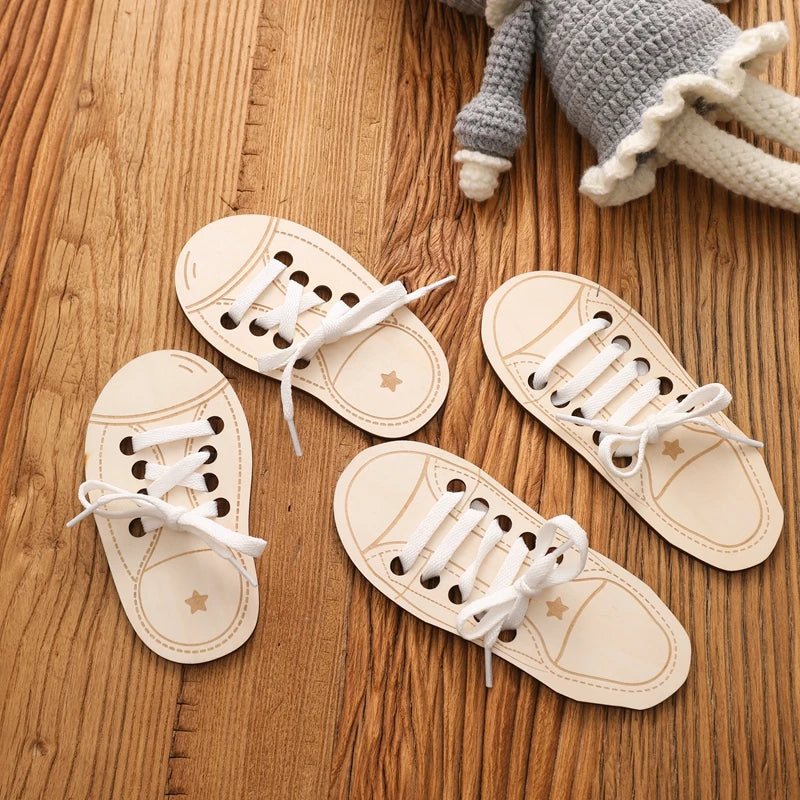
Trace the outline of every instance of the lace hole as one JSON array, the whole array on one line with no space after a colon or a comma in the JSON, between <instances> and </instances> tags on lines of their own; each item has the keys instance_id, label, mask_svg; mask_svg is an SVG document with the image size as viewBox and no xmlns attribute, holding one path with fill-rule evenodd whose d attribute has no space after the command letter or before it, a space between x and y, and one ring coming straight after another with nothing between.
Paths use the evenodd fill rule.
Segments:
<instances>
[{"instance_id":1,"label":"lace hole","mask_svg":"<svg viewBox=\"0 0 800 800\"><path fill-rule=\"evenodd\" d=\"M276 333L273 338L273 342L275 346L279 349L285 349L291 346L291 342L286 340L278 333Z\"/></svg>"},{"instance_id":2,"label":"lace hole","mask_svg":"<svg viewBox=\"0 0 800 800\"><path fill-rule=\"evenodd\" d=\"M640 377L646 374L650 371L650 364L648 360L644 358L636 358L634 361L637 367L637 372Z\"/></svg>"},{"instance_id":3,"label":"lace hole","mask_svg":"<svg viewBox=\"0 0 800 800\"><path fill-rule=\"evenodd\" d=\"M238 324L231 318L228 312L226 312L221 315L220 320L220 324L223 328L227 330L231 330L237 328Z\"/></svg>"},{"instance_id":4,"label":"lace hole","mask_svg":"<svg viewBox=\"0 0 800 800\"><path fill-rule=\"evenodd\" d=\"M529 551L533 551L536 547L537 540L535 534L529 531L525 531L527 532L522 533L520 537L522 539Z\"/></svg>"},{"instance_id":5,"label":"lace hole","mask_svg":"<svg viewBox=\"0 0 800 800\"><path fill-rule=\"evenodd\" d=\"M617 336L612 339L612 343L623 347L623 352L628 352L631 348L631 344L630 339L626 336Z\"/></svg>"},{"instance_id":6,"label":"lace hole","mask_svg":"<svg viewBox=\"0 0 800 800\"><path fill-rule=\"evenodd\" d=\"M332 290L328 286L324 285L320 285L315 287L313 291L316 295L326 302L330 300L332 296Z\"/></svg>"},{"instance_id":7,"label":"lace hole","mask_svg":"<svg viewBox=\"0 0 800 800\"><path fill-rule=\"evenodd\" d=\"M555 391L550 395L550 401L553 406L557 408L563 408L569 405L569 401L565 401L560 403L555 401L556 396L559 392Z\"/></svg>"},{"instance_id":8,"label":"lace hole","mask_svg":"<svg viewBox=\"0 0 800 800\"><path fill-rule=\"evenodd\" d=\"M405 575L405 571L402 566L402 563L399 557L396 556L391 560L390 565L390 570L394 575L401 576Z\"/></svg>"},{"instance_id":9,"label":"lace hole","mask_svg":"<svg viewBox=\"0 0 800 800\"><path fill-rule=\"evenodd\" d=\"M274 255L273 259L278 261L288 267L293 263L294 259L291 253L287 251L280 251Z\"/></svg>"},{"instance_id":10,"label":"lace hole","mask_svg":"<svg viewBox=\"0 0 800 800\"><path fill-rule=\"evenodd\" d=\"M351 308L355 306L359 301L359 297L355 293L349 292L341 296L341 301Z\"/></svg>"},{"instance_id":11,"label":"lace hole","mask_svg":"<svg viewBox=\"0 0 800 800\"><path fill-rule=\"evenodd\" d=\"M147 488L142 488L137 491L138 494L147 495L149 494Z\"/></svg>"},{"instance_id":12,"label":"lace hole","mask_svg":"<svg viewBox=\"0 0 800 800\"><path fill-rule=\"evenodd\" d=\"M597 430L595 430L592 435L592 439L594 443L594 444L599 446L601 439L601 432Z\"/></svg>"},{"instance_id":13,"label":"lace hole","mask_svg":"<svg viewBox=\"0 0 800 800\"><path fill-rule=\"evenodd\" d=\"M423 587L428 590L433 590L439 585L440 581L440 576L433 576L425 580L420 577L420 582Z\"/></svg>"},{"instance_id":14,"label":"lace hole","mask_svg":"<svg viewBox=\"0 0 800 800\"><path fill-rule=\"evenodd\" d=\"M217 517L220 518L227 516L230 511L231 506L228 500L224 498L218 498L215 500L217 507Z\"/></svg>"},{"instance_id":15,"label":"lace hole","mask_svg":"<svg viewBox=\"0 0 800 800\"><path fill-rule=\"evenodd\" d=\"M541 391L546 388L549 381L540 387L535 386L535 372L529 375L527 380L529 387L535 391Z\"/></svg>"},{"instance_id":16,"label":"lace hole","mask_svg":"<svg viewBox=\"0 0 800 800\"><path fill-rule=\"evenodd\" d=\"M198 449L200 452L204 452L208 453L208 457L206 460L205 464L210 464L216 461L218 453L216 449L210 445L206 445Z\"/></svg>"},{"instance_id":17,"label":"lace hole","mask_svg":"<svg viewBox=\"0 0 800 800\"><path fill-rule=\"evenodd\" d=\"M677 402L681 402L686 399L687 395L688 394L680 394L682 395L678 395L676 399Z\"/></svg>"},{"instance_id":18,"label":"lace hole","mask_svg":"<svg viewBox=\"0 0 800 800\"><path fill-rule=\"evenodd\" d=\"M514 629L502 630L498 636L499 640L505 643L509 643L515 639L517 635L517 631Z\"/></svg>"},{"instance_id":19,"label":"lace hole","mask_svg":"<svg viewBox=\"0 0 800 800\"><path fill-rule=\"evenodd\" d=\"M470 509L475 510L479 510L485 513L489 510L489 505L487 501L483 498L478 497L473 499L470 503Z\"/></svg>"},{"instance_id":20,"label":"lace hole","mask_svg":"<svg viewBox=\"0 0 800 800\"><path fill-rule=\"evenodd\" d=\"M146 461L141 460L134 463L131 468L131 473L136 479L141 480L145 478L146 470Z\"/></svg>"},{"instance_id":21,"label":"lace hole","mask_svg":"<svg viewBox=\"0 0 800 800\"><path fill-rule=\"evenodd\" d=\"M581 408L579 406L578 408L574 409L572 413L572 416L580 418L584 418L584 415Z\"/></svg>"},{"instance_id":22,"label":"lace hole","mask_svg":"<svg viewBox=\"0 0 800 800\"><path fill-rule=\"evenodd\" d=\"M453 479L448 482L446 487L447 491L457 493L466 491L466 485L464 481L459 479Z\"/></svg>"},{"instance_id":23,"label":"lace hole","mask_svg":"<svg viewBox=\"0 0 800 800\"><path fill-rule=\"evenodd\" d=\"M300 370L304 369L308 367L310 363L310 361L306 359L300 359L294 365L295 369L299 369Z\"/></svg>"},{"instance_id":24,"label":"lace hole","mask_svg":"<svg viewBox=\"0 0 800 800\"><path fill-rule=\"evenodd\" d=\"M563 561L564 556L563 553L557 557L556 562L557 564L561 564ZM546 554L549 554L553 552L557 549L555 546L551 546L547 549Z\"/></svg>"},{"instance_id":25,"label":"lace hole","mask_svg":"<svg viewBox=\"0 0 800 800\"><path fill-rule=\"evenodd\" d=\"M129 456L134 454L134 451L131 436L127 436L121 440L119 447L120 451L125 455Z\"/></svg>"},{"instance_id":26,"label":"lace hole","mask_svg":"<svg viewBox=\"0 0 800 800\"><path fill-rule=\"evenodd\" d=\"M218 416L212 416L207 419L215 435L220 433L224 428L224 421Z\"/></svg>"},{"instance_id":27,"label":"lace hole","mask_svg":"<svg viewBox=\"0 0 800 800\"><path fill-rule=\"evenodd\" d=\"M129 532L133 537L138 538L145 536L146 532L144 529L143 524L141 518L135 518L130 520L128 528Z\"/></svg>"},{"instance_id":28,"label":"lace hole","mask_svg":"<svg viewBox=\"0 0 800 800\"><path fill-rule=\"evenodd\" d=\"M450 602L456 605L461 605L464 601L462 597L460 589L458 585L453 585L448 592L448 598Z\"/></svg>"},{"instance_id":29,"label":"lace hole","mask_svg":"<svg viewBox=\"0 0 800 800\"><path fill-rule=\"evenodd\" d=\"M494 520L498 525L502 531L507 532L511 530L512 524L511 519L506 515L498 515Z\"/></svg>"},{"instance_id":30,"label":"lace hole","mask_svg":"<svg viewBox=\"0 0 800 800\"><path fill-rule=\"evenodd\" d=\"M205 473L203 476L206 486L206 491L211 492L217 488L219 484L219 479L215 474L211 473Z\"/></svg>"},{"instance_id":31,"label":"lace hole","mask_svg":"<svg viewBox=\"0 0 800 800\"><path fill-rule=\"evenodd\" d=\"M670 394L674 387L673 383L671 379L665 376L659 377L660 385L659 389L660 395L664 396Z\"/></svg>"},{"instance_id":32,"label":"lace hole","mask_svg":"<svg viewBox=\"0 0 800 800\"><path fill-rule=\"evenodd\" d=\"M598 311L593 317L593 319L601 319L608 322L610 327L613 322L613 318L611 314L607 311Z\"/></svg>"},{"instance_id":33,"label":"lace hole","mask_svg":"<svg viewBox=\"0 0 800 800\"><path fill-rule=\"evenodd\" d=\"M249 332L253 335L259 337L266 335L268 331L264 328L257 324L256 320L252 320L249 325Z\"/></svg>"},{"instance_id":34,"label":"lace hole","mask_svg":"<svg viewBox=\"0 0 800 800\"><path fill-rule=\"evenodd\" d=\"M304 287L308 285L309 281L309 275L303 271L299 270L291 273L289 280L297 283Z\"/></svg>"}]
</instances>

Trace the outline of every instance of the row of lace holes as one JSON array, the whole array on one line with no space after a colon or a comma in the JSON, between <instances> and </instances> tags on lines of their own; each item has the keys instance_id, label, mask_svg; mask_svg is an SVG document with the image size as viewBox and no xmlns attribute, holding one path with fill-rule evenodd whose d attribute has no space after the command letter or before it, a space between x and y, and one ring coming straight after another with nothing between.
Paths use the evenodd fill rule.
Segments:
<instances>
[{"instance_id":1,"label":"row of lace holes","mask_svg":"<svg viewBox=\"0 0 800 800\"><path fill-rule=\"evenodd\" d=\"M458 584L453 584L448 591L448 600L455 605L460 605L464 602ZM448 492L466 492L466 483L460 479L452 479L446 486ZM502 514L494 517L504 534L512 529L512 520L506 515ZM520 536L530 552L536 548L536 535L529 531L525 531ZM399 577L405 574L399 557L394 557L390 563L390 571ZM440 582L440 576L434 576L426 580L419 579L424 589L431 590L437 588ZM489 503L483 498L479 497L473 499L470 503L470 508L484 508L489 509ZM502 631L499 637L502 642L511 642L516 636L516 629ZM555 548L551 547L547 552L552 552ZM559 564L563 557L559 558Z\"/></svg>"},{"instance_id":2,"label":"row of lace holes","mask_svg":"<svg viewBox=\"0 0 800 800\"><path fill-rule=\"evenodd\" d=\"M137 539L146 535L141 518L137 518L131 520L128 527L130 534ZM131 472L134 478L141 481L145 476L146 464L145 460L138 460L131 466ZM132 440L132 436L127 436L120 441L119 448L122 454L128 456L134 455ZM217 498L217 518L225 517L230 511L230 502L225 498ZM208 492L212 492L219 486L219 478L211 472L203 474ZM224 422L221 417L213 416L209 418L209 422L215 435L220 433L224 428ZM200 451L209 453L209 457L205 463L209 464L216 461L218 454L217 449L210 445L201 446ZM138 489L138 493L146 495L148 493L146 488Z\"/></svg>"},{"instance_id":3,"label":"row of lace holes","mask_svg":"<svg viewBox=\"0 0 800 800\"><path fill-rule=\"evenodd\" d=\"M673 390L674 386L672 380L665 376L659 376L660 396L668 396ZM639 366L639 376L645 375L651 370L651 365L647 359L640 357L634 360ZM613 463L620 468L627 468L632 462L632 457L613 457ZM607 320L609 328L613 323L613 316L608 311L598 311L593 318ZM630 339L626 336L618 336L613 339L612 343L624 344L626 353L631 347ZM549 398L555 408L566 408L570 403L555 403L556 392L554 391ZM536 390L533 383L535 373L531 373L528 378L528 384L535 391L542 391L546 386ZM600 432L595 430L592 434L592 439L595 445L600 445ZM573 416L584 417L579 406L571 412ZM681 400L686 396L681 395L676 399Z\"/></svg>"},{"instance_id":4,"label":"row of lace holes","mask_svg":"<svg viewBox=\"0 0 800 800\"><path fill-rule=\"evenodd\" d=\"M314 287L313 292L325 302L329 302L333 295L331 288L326 285L322 284ZM308 274L301 270L297 270L290 275L290 279L304 287L308 285L310 280ZM220 318L220 325L227 330L233 330L239 326L226 311ZM290 267L294 259L291 253L287 251L280 251L273 258ZM265 336L269 331L257 325L254 319L249 325L249 331L253 336L260 337ZM347 292L340 299L351 308L359 302L359 297L355 293ZM276 333L273 337L273 343L277 349L286 349L293 343L285 339ZM295 365L295 369L305 369L310 362L304 359L299 359Z\"/></svg>"}]
</instances>

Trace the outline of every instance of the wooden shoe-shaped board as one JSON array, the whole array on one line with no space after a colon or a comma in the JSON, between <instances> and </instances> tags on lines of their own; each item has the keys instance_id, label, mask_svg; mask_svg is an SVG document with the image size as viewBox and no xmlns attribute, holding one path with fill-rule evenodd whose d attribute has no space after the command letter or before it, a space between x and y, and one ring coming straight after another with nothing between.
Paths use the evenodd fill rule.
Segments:
<instances>
[{"instance_id":1,"label":"wooden shoe-shaped board","mask_svg":"<svg viewBox=\"0 0 800 800\"><path fill-rule=\"evenodd\" d=\"M697 386L653 328L623 300L593 282L571 274L543 271L524 274L507 281L489 298L484 310L482 328L483 348L500 379L522 405L587 459L652 527L668 541L709 564L728 570L738 570L760 563L772 552L783 525L783 512L771 482L760 449L728 440L697 424L682 425L665 432L657 442L647 445L641 471L628 479L611 475L599 460L593 429L557 419L558 414L573 414L592 391L634 359L645 359L650 369L597 415L606 420L634 391L655 377L662 378L663 395L655 398L631 423L639 422ZM616 337L628 337L632 347L612 364L594 384L565 407L554 407L550 397ZM542 390L533 389L528 379L545 358L566 336L599 314L610 315L611 323L563 360ZM738 428L720 411L710 418L725 429L741 434Z\"/></svg>"},{"instance_id":2,"label":"wooden shoe-shaped board","mask_svg":"<svg viewBox=\"0 0 800 800\"><path fill-rule=\"evenodd\" d=\"M335 522L345 549L361 573L383 593L413 615L453 633L460 606L451 601L450 592L476 554L487 525L496 516L507 515L512 525L482 564L470 601L484 594L516 537L537 532L545 520L471 463L432 446L408 441L386 443L363 450L346 468L338 481L334 502ZM615 563L589 549L586 566L577 578L534 595L513 642L496 641L493 652L562 694L577 700L635 708L648 708L672 695L685 681L691 657L691 644L682 626L651 589ZM465 482L465 495L405 575L395 575L390 566L426 514L453 479ZM478 497L490 506L486 517L457 550L434 589L424 588L419 577L430 556L463 511ZM573 549L564 558L578 558ZM554 544L564 541L559 533Z\"/></svg>"},{"instance_id":3,"label":"wooden shoe-shaped board","mask_svg":"<svg viewBox=\"0 0 800 800\"><path fill-rule=\"evenodd\" d=\"M299 315L297 333L305 337L318 327L334 302L347 295L361 299L383 286L340 247L312 230L287 220L259 215L237 215L214 221L193 234L179 255L174 279L180 304L194 327L218 350L244 366L258 371L258 357L279 352L277 334L251 325L252 321L284 302L289 276L303 272L307 287L330 300ZM369 433L388 438L401 438L421 428L442 406L450 377L445 356L434 337L409 309L404 306L373 328L323 346L304 368L295 367L291 384L317 397L345 419ZM226 328L222 319L238 296L274 256L291 265L261 295L234 329ZM265 373L279 380L281 369Z\"/></svg>"},{"instance_id":4,"label":"wooden shoe-shaped board","mask_svg":"<svg viewBox=\"0 0 800 800\"><path fill-rule=\"evenodd\" d=\"M104 387L91 413L86 440L86 480L100 480L134 493L146 488L149 482L134 476L135 463L143 461L169 466L206 445L214 448L217 457L202 468L220 481L212 493L200 492L177 486L162 498L172 504L192 509L215 498L227 500L231 510L216 521L237 532L247 535L252 461L249 428L240 403L227 379L212 365L196 355L179 351L159 351L145 354L123 366ZM131 534L128 519L109 519L95 515L95 521L122 605L139 638L159 656L181 663L201 663L224 656L242 645L252 633L258 616L258 591L237 570L193 534L163 527L139 537ZM144 431L203 420L218 416L224 427L214 435L168 443L126 455L123 441ZM252 557L233 552L248 574L256 575Z\"/></svg>"}]
</instances>

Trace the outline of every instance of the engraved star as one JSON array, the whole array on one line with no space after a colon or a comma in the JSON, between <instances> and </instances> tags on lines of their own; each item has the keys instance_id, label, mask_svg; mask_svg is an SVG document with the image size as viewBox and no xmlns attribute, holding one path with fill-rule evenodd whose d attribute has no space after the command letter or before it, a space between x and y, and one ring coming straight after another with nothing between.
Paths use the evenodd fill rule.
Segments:
<instances>
[{"instance_id":1,"label":"engraved star","mask_svg":"<svg viewBox=\"0 0 800 800\"><path fill-rule=\"evenodd\" d=\"M560 597L558 597L553 601L545 601L548 608L547 617L553 616L561 620L564 612L568 610L568 607L563 604Z\"/></svg>"},{"instance_id":2,"label":"engraved star","mask_svg":"<svg viewBox=\"0 0 800 800\"><path fill-rule=\"evenodd\" d=\"M191 614L193 614L197 611L206 611L206 602L208 598L208 595L199 594L197 590L193 590L192 596L183 601L190 606Z\"/></svg>"},{"instance_id":3,"label":"engraved star","mask_svg":"<svg viewBox=\"0 0 800 800\"><path fill-rule=\"evenodd\" d=\"M380 388L387 388L394 392L399 384L404 383L397 375L395 370L387 374L381 373L382 382Z\"/></svg>"},{"instance_id":4,"label":"engraved star","mask_svg":"<svg viewBox=\"0 0 800 800\"><path fill-rule=\"evenodd\" d=\"M686 452L680 447L679 440L669 441L665 440L664 444L663 455L671 457L673 461L676 461L680 454Z\"/></svg>"}]
</instances>

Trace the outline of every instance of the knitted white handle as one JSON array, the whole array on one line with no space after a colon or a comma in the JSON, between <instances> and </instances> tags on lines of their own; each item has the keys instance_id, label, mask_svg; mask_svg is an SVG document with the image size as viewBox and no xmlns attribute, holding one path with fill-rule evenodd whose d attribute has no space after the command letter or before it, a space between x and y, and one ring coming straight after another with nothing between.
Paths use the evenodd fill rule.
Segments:
<instances>
[{"instance_id":1,"label":"knitted white handle","mask_svg":"<svg viewBox=\"0 0 800 800\"><path fill-rule=\"evenodd\" d=\"M728 111L751 130L775 140L796 151L800 151L800 98L794 97L779 89L748 75L740 95L725 106Z\"/></svg>"},{"instance_id":2,"label":"knitted white handle","mask_svg":"<svg viewBox=\"0 0 800 800\"><path fill-rule=\"evenodd\" d=\"M764 203L800 214L800 165L783 161L718 128L691 109L686 109L663 134L657 148L660 153L718 182L730 190Z\"/></svg>"}]
</instances>

